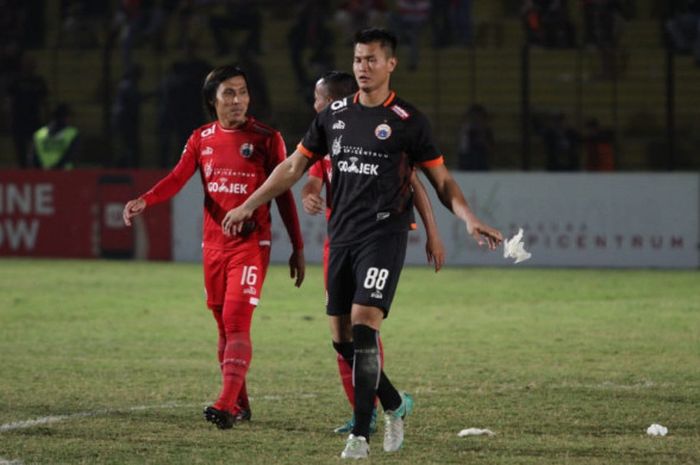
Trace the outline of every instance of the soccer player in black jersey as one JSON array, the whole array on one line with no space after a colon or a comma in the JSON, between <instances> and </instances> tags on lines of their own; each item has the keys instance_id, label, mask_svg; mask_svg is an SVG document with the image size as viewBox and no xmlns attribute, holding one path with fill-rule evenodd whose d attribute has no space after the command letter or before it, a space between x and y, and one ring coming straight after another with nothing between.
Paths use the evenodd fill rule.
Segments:
<instances>
[{"instance_id":1,"label":"soccer player in black jersey","mask_svg":"<svg viewBox=\"0 0 700 465\"><path fill-rule=\"evenodd\" d=\"M330 154L326 154L323 158L312 165L308 172L308 180L302 190L302 199L304 210L310 214L319 214L325 211L326 219L330 219L332 212L332 193L330 187L332 176L332 166ZM344 390L353 409L355 404L353 377L354 351L349 313L338 315L329 315L329 325L331 330L332 344L337 354L337 362ZM413 191L415 205L423 222L427 238L425 248L428 262L433 264L437 273L444 263L444 248L433 213L431 202L422 183L414 172L411 177L410 183ZM314 108L319 113L334 101L355 93L359 90L355 78L350 74L339 71L330 71L323 76L316 82ZM323 255L324 281L327 291L328 287L328 272L330 245L328 237L325 238ZM333 430L337 433L350 433L356 424L354 414L349 421ZM374 433L376 429L376 399L375 397L369 432ZM379 355L383 364L383 349L381 338L378 337ZM324 184L326 188L326 200L321 195Z\"/></svg>"},{"instance_id":2,"label":"soccer player in black jersey","mask_svg":"<svg viewBox=\"0 0 700 465\"><path fill-rule=\"evenodd\" d=\"M383 373L379 358L378 332L389 311L403 263L413 201L409 181L414 165L421 168L434 188L442 203L464 222L467 231L478 243L494 250L502 241L502 233L480 221L470 208L460 188L445 167L441 153L434 144L427 118L409 103L399 98L390 88L390 77L397 64L395 35L380 29L365 29L355 36L353 71L360 89L357 94L335 101L317 115L296 151L276 168L264 183L240 206L228 212L221 225L226 234L237 234L256 208L286 191L301 178L308 167L329 152L332 164L332 214L329 220L330 251L327 314L332 315L349 315L354 349L355 425L341 454L341 458L367 458L369 453L369 427L374 395L378 396L385 411L384 451L397 451L403 443L403 419L412 411L413 401L409 395L398 392Z\"/></svg>"}]
</instances>

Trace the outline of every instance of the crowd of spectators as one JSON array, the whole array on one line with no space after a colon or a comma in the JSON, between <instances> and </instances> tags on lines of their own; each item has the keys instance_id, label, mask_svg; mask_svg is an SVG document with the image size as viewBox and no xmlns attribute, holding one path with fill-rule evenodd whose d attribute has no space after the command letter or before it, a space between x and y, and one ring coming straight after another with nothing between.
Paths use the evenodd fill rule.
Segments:
<instances>
[{"instance_id":1,"label":"crowd of spectators","mask_svg":"<svg viewBox=\"0 0 700 465\"><path fill-rule=\"evenodd\" d=\"M697 65L700 66L700 0L674 0L666 3L666 9L665 13L666 19L664 26L668 39L669 44L672 49L680 53L692 55Z\"/></svg>"},{"instance_id":2,"label":"crowd of spectators","mask_svg":"<svg viewBox=\"0 0 700 465\"><path fill-rule=\"evenodd\" d=\"M569 120L564 111L536 113L532 121L532 129L540 138L544 159L542 169L553 172L595 171L599 172L614 171L617 165L616 142L613 129L602 126L597 118L590 118L585 122L583 131L579 131ZM477 103L469 106L461 122L457 135L457 157L455 169L463 171L487 171L492 169L498 158L495 134L491 122L491 115L483 105Z\"/></svg>"},{"instance_id":3,"label":"crowd of spectators","mask_svg":"<svg viewBox=\"0 0 700 465\"><path fill-rule=\"evenodd\" d=\"M111 156L105 163L122 167L142 166L141 107L145 99L153 98L157 109L158 150L155 158L160 167L170 167L191 131L206 121L200 98L200 83L214 64L200 56L197 35L207 30L214 51L206 56L222 62L239 62L249 73L254 105L249 112L265 122L275 117L265 74L260 58L270 51L264 39L266 8L276 3L250 0L119 0L115 3L84 0L61 0L58 8L61 18L54 43L49 43L45 30L47 0L0 0L2 40L0 44L0 87L5 90L7 114L3 126L11 133L18 167L29 166L33 134L49 121L48 103L55 102L45 76L38 74L28 49L54 47L79 50L100 47L119 58L109 92ZM290 68L298 94L310 103L315 78L339 65L334 54L337 44L351 42L354 31L367 26L385 26L396 33L400 41L399 55L411 72L421 67L421 48L427 45L437 48L475 45L478 30L473 15L473 0L303 0L292 5L281 1L279 8L290 21L285 35ZM631 15L630 0L521 0L519 12L516 1L511 16L520 15L528 44L545 48L589 47L600 54L600 77L607 78L620 76L620 36ZM536 127L543 141L547 156L546 168L555 171L615 165L613 156L604 156L605 162L593 162L593 147L608 147L601 151L614 153L614 138L595 121L588 122L581 134L570 128L564 114L555 114L540 121ZM475 103L466 111L457 136L457 165L464 170L486 170L494 166L495 139L486 107ZM700 0L676 0L664 3L663 26L670 49L693 55L700 64ZM144 90L143 82L154 83L152 67L143 66L135 49L145 49L171 58L158 72L157 83ZM580 33L571 15L576 7L582 20ZM587 153L583 158L572 154Z\"/></svg>"}]
</instances>

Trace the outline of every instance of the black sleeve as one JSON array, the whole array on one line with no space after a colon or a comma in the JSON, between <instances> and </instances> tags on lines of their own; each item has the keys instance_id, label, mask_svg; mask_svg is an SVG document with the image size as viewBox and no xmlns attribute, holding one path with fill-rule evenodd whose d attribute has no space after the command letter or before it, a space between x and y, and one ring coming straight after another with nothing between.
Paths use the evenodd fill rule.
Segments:
<instances>
[{"instance_id":1,"label":"black sleeve","mask_svg":"<svg viewBox=\"0 0 700 465\"><path fill-rule=\"evenodd\" d=\"M326 137L325 122L329 116L328 108L317 114L306 133L301 143L302 147L307 151L312 153L317 156L322 156L328 153L328 149Z\"/></svg>"},{"instance_id":2,"label":"black sleeve","mask_svg":"<svg viewBox=\"0 0 700 465\"><path fill-rule=\"evenodd\" d=\"M438 158L442 155L435 143L433 138L432 133L428 119L421 113L417 113L412 116L408 122L408 132L411 136L409 140L409 144L406 151L411 159L415 163L420 163L429 161Z\"/></svg>"}]
</instances>

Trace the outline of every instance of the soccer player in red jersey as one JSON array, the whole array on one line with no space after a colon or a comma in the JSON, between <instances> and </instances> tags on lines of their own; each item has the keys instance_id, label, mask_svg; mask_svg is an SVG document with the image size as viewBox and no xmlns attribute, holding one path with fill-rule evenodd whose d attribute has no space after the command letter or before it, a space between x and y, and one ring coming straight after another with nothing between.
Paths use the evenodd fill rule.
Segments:
<instances>
[{"instance_id":1,"label":"soccer player in red jersey","mask_svg":"<svg viewBox=\"0 0 700 465\"><path fill-rule=\"evenodd\" d=\"M326 221L330 218L332 209L331 188L332 168L330 155L326 155L315 163L308 169L308 179L301 192L304 210L309 214L316 215L325 211ZM351 331L346 330L350 327L347 315L335 316L329 314L329 320L333 346L337 353L337 362L342 384L350 405L354 408L355 403L352 376L354 353ZM429 263L434 263L436 273L444 263L444 248L433 213L431 203L423 185L413 172L411 183L415 198L415 205L426 228L427 239L426 252ZM353 75L339 71L332 71L323 75L316 83L314 93L314 109L318 114L334 101L355 93L359 89ZM324 282L327 290L328 270L330 243L327 236L324 242L323 258ZM354 428L355 420L354 416L344 424L334 429L335 433L349 433ZM376 431L376 399L370 426L370 433ZM381 338L378 338L381 362L383 364L383 347ZM325 184L325 201L320 194Z\"/></svg>"},{"instance_id":2,"label":"soccer player in red jersey","mask_svg":"<svg viewBox=\"0 0 700 465\"><path fill-rule=\"evenodd\" d=\"M202 91L205 103L215 121L196 129L188 140L180 160L170 173L145 194L127 203L124 208L123 219L127 225L148 206L171 199L198 170L204 189L203 261L207 305L211 310L218 326L218 357L222 374L222 387L218 400L204 411L205 419L221 429L231 428L236 421L251 419L251 413L245 381L252 354L250 331L253 312L257 305L268 266L271 240L270 203L261 204L248 219L241 234L234 237L223 235L221 223L227 211L240 205L264 182L277 165L285 159L287 149L279 132L247 115L250 99L245 72L235 66L223 66L215 69L207 76ZM302 237L292 192L288 190L275 199L292 244L293 251L289 260L290 274L298 288L304 279L305 267Z\"/></svg>"},{"instance_id":3,"label":"soccer player in red jersey","mask_svg":"<svg viewBox=\"0 0 700 465\"><path fill-rule=\"evenodd\" d=\"M460 187L445 166L442 154L434 142L428 119L411 103L399 97L390 89L390 78L398 63L396 55L397 38L391 33L381 29L365 29L355 36L353 71L360 90L354 95L333 102L315 117L297 150L276 168L263 185L242 204L227 213L222 223L225 234L236 235L245 231L245 224L258 207L286 191L301 178L308 167L330 152L333 167L332 188L333 211L329 223L330 246L327 315L346 316L352 335L354 359L355 424L341 454L343 459L365 459L369 457L369 429L374 400L378 395L384 411L384 452L399 451L404 441L404 420L413 411L414 400L407 392L399 392L386 376L380 362L378 342L379 331L390 310L404 261L413 205L410 177L415 166L421 167L444 206L463 222L467 233L479 244L495 250L503 241L501 232L481 221L471 209Z\"/></svg>"}]
</instances>

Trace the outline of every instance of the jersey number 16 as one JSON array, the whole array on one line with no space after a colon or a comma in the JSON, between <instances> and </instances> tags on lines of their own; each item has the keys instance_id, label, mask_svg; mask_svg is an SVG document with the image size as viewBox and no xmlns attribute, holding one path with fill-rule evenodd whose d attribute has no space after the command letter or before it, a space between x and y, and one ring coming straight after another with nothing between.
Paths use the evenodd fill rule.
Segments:
<instances>
[{"instance_id":1,"label":"jersey number 16","mask_svg":"<svg viewBox=\"0 0 700 465\"><path fill-rule=\"evenodd\" d=\"M254 286L257 282L257 266L245 266L244 265L240 283L242 285Z\"/></svg>"}]
</instances>

